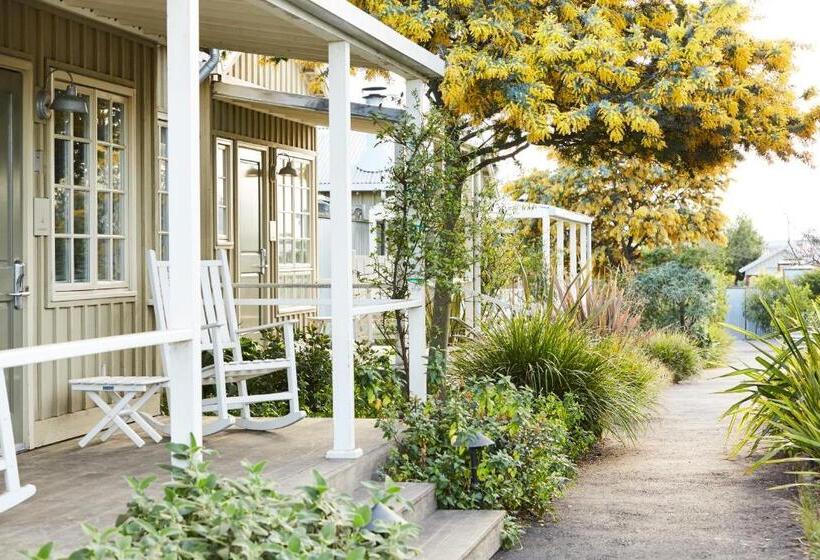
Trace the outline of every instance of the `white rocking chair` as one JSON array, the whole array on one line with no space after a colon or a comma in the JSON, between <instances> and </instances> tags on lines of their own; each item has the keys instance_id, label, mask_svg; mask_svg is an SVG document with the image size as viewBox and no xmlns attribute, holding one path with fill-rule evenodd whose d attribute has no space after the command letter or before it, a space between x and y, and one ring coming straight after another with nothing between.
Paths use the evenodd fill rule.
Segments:
<instances>
[{"instance_id":1,"label":"white rocking chair","mask_svg":"<svg viewBox=\"0 0 820 560\"><path fill-rule=\"evenodd\" d=\"M268 430L283 428L305 418L305 413L299 409L293 321L283 321L240 329L238 325L231 276L225 252L219 250L219 259L201 262L201 282L203 330L201 342L203 351L211 351L215 363L202 369L202 385L215 385L216 397L202 400L203 412L217 412L216 419L203 425L203 435L209 435L235 425L243 429ZM244 361L239 335L280 327L284 330L285 358L277 359ZM158 330L167 328L166 312L169 283L169 262L158 260L153 249L148 254L148 266L156 320ZM287 392L250 395L246 384L249 379L271 374L283 370L287 373ZM251 417L251 403L289 401L289 413L278 417ZM236 384L238 395L228 397L227 384ZM166 375L173 375L167 370L166 348L162 347L162 357ZM231 350L231 360L224 358L224 349ZM232 416L228 411L240 409L240 416ZM168 427L156 426L167 434Z\"/></svg>"}]
</instances>

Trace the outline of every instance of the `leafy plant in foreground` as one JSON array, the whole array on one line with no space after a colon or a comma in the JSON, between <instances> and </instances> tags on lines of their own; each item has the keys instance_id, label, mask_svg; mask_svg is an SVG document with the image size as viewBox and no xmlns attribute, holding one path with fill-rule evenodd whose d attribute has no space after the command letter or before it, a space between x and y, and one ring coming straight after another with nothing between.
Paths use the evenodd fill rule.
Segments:
<instances>
[{"instance_id":1,"label":"leafy plant in foreground","mask_svg":"<svg viewBox=\"0 0 820 560\"><path fill-rule=\"evenodd\" d=\"M235 480L211 472L209 463L197 460L197 455L204 451L193 444L189 446L170 444L174 459L187 462L187 467L170 467L171 482L165 485L161 497L156 498L148 494L153 478L129 480L135 494L114 528L102 529L84 526L91 542L67 557L71 560L157 559L161 558L191 560L226 558L254 558L270 560L325 559L367 560L412 558L417 552L407 543L418 534L413 524L401 523L388 526L379 521L373 531L366 528L371 520L371 504L357 504L348 497L332 491L318 472L314 472L314 482L293 496L278 492L270 481L262 477L263 464L246 465L247 476ZM373 489L373 501L388 504L396 498L400 488L388 481L384 489ZM50 544L41 548L31 559L46 560L56 557Z\"/></svg>"}]
</instances>

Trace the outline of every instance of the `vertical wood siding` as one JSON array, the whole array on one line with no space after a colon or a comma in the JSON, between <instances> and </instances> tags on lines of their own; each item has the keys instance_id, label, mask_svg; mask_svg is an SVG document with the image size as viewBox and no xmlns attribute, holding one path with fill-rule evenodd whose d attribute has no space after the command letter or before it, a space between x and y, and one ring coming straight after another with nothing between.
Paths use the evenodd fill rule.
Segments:
<instances>
[{"instance_id":1,"label":"vertical wood siding","mask_svg":"<svg viewBox=\"0 0 820 560\"><path fill-rule=\"evenodd\" d=\"M238 58L229 70L225 73L230 76L268 89L297 94L309 94L307 77L301 69L297 60L285 60L277 62L262 59L266 58L255 54L243 53Z\"/></svg>"},{"instance_id":2,"label":"vertical wood siding","mask_svg":"<svg viewBox=\"0 0 820 560\"><path fill-rule=\"evenodd\" d=\"M0 0L0 51L12 56L19 56L33 62L35 88L43 87L46 64L98 79L134 88L135 141L136 175L133 179L130 202L138 208L137 216L153 216L156 48L152 44L54 9L16 0ZM135 275L137 297L49 304L47 287L49 239L39 236L36 240L36 259L37 283L30 301L38 310L35 344L40 344L143 331L152 327L146 302L145 274ZM34 418L36 422L89 408L91 404L69 390L68 379L97 374L102 363L106 363L109 374L126 375L156 374L158 366L152 350L125 352L96 357L86 357L40 365L36 370ZM136 266L142 271L144 250L153 245L152 221L148 218L136 224ZM34 131L35 149L47 155L48 123L36 122ZM48 173L35 173L35 196L49 196ZM35 442L48 443L49 435L35 433Z\"/></svg>"}]
</instances>

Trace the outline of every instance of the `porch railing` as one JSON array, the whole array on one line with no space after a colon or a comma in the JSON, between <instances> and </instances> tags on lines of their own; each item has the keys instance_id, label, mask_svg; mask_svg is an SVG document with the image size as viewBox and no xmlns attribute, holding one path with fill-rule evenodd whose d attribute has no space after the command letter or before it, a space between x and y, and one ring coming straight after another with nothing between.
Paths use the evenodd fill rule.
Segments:
<instances>
[{"instance_id":1,"label":"porch railing","mask_svg":"<svg viewBox=\"0 0 820 560\"><path fill-rule=\"evenodd\" d=\"M353 318L404 310L407 314L408 328L409 388L410 394L422 400L426 399L427 384L425 355L426 349L425 302L423 290L418 290L408 299L370 298L353 298ZM287 289L301 290L309 295L302 297L247 298L237 297L234 303L238 306L276 306L280 307L293 306L315 307L320 314L329 313L332 303L330 296L320 293L329 289L332 284L325 282L306 283L237 283L233 285L238 291L250 289L271 290L276 294ZM354 290L372 290L376 288L371 284L353 283Z\"/></svg>"},{"instance_id":2,"label":"porch railing","mask_svg":"<svg viewBox=\"0 0 820 560\"><path fill-rule=\"evenodd\" d=\"M181 329L175 330L152 331L27 347L0 351L0 450L3 454L0 458L0 469L4 476L4 488L0 496L0 514L34 495L36 489L32 484L21 485L18 469L10 408L5 379L5 371L9 369L58 360L118 351L128 350L181 342L187 342L193 340L192 331Z\"/></svg>"}]
</instances>

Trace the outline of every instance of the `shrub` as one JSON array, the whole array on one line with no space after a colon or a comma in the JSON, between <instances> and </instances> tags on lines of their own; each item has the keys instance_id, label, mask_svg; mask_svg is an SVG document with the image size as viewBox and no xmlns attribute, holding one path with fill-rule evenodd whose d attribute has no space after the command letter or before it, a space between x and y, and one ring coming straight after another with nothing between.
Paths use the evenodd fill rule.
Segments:
<instances>
[{"instance_id":1,"label":"shrub","mask_svg":"<svg viewBox=\"0 0 820 560\"><path fill-rule=\"evenodd\" d=\"M554 394L561 398L570 392L576 397L584 412L584 427L598 435L607 431L617 436L633 437L649 416L647 404L640 394L622 382L622 377L608 358L596 349L594 341L588 332L576 325L571 316L540 310L530 314L520 314L500 319L484 328L476 337L468 340L454 352L452 365L455 372L466 377L510 377L518 387L529 387L541 395Z\"/></svg>"},{"instance_id":2,"label":"shrub","mask_svg":"<svg viewBox=\"0 0 820 560\"><path fill-rule=\"evenodd\" d=\"M799 519L805 534L805 544L808 554L809 560L820 560L820 489L806 488L802 488L799 496Z\"/></svg>"},{"instance_id":3,"label":"shrub","mask_svg":"<svg viewBox=\"0 0 820 560\"><path fill-rule=\"evenodd\" d=\"M631 291L644 303L643 320L645 326L652 328L676 328L685 332L691 332L703 325L714 315L717 304L715 283L710 274L699 269L687 266L675 261L671 261L648 269L638 274L631 287Z\"/></svg>"},{"instance_id":4,"label":"shrub","mask_svg":"<svg viewBox=\"0 0 820 560\"><path fill-rule=\"evenodd\" d=\"M272 483L261 476L264 464L246 465L248 475L239 479L226 478L211 472L208 462L192 460L200 448L170 444L174 458L189 461L186 468L171 467L171 481L158 499L147 494L153 478L129 480L135 494L114 528L103 530L86 527L91 542L68 557L89 560L119 558L123 559L162 558L187 559L220 558L300 559L315 558L399 559L414 557L414 549L407 543L417 535L417 527L407 523L387 525L379 521L371 531L367 527L371 520L371 504L356 504L350 498L331 491L319 473L314 473L315 482L295 495L282 494L275 490ZM389 481L383 491L373 487L373 503L388 503L396 498L399 488ZM47 545L31 558L43 560L52 558L51 545Z\"/></svg>"},{"instance_id":5,"label":"shrub","mask_svg":"<svg viewBox=\"0 0 820 560\"><path fill-rule=\"evenodd\" d=\"M642 307L635 297L631 297L621 285L617 278L596 279L586 284L571 283L566 286L556 281L551 287L552 296L550 304L556 312L572 315L579 324L599 335L604 336L612 334L631 335L636 333L640 325Z\"/></svg>"},{"instance_id":6,"label":"shrub","mask_svg":"<svg viewBox=\"0 0 820 560\"><path fill-rule=\"evenodd\" d=\"M725 360L734 339L722 325L713 322L708 325L706 332L706 343L700 346L700 354L703 366L707 368L713 368L725 365Z\"/></svg>"},{"instance_id":7,"label":"shrub","mask_svg":"<svg viewBox=\"0 0 820 560\"><path fill-rule=\"evenodd\" d=\"M581 427L582 413L572 394L565 394L563 401L554 396L539 396L527 388L518 388L506 377L461 379L449 378L437 395L423 404L413 403L404 408L396 419L378 421L387 436L395 441L395 448L390 451L384 472L397 481L427 481L435 484L438 503L443 508L468 509L504 509L515 515L523 514L541 517L550 510L550 503L561 491L565 483L574 473L572 459L585 451L594 438ZM468 438L480 431L495 443L481 452L477 471L479 482L476 488L471 488L470 458L467 446Z\"/></svg>"},{"instance_id":8,"label":"shrub","mask_svg":"<svg viewBox=\"0 0 820 560\"><path fill-rule=\"evenodd\" d=\"M666 366L672 374L673 382L677 383L694 376L700 372L700 363L699 350L686 335L680 333L663 331L652 335L642 343L642 348L648 356Z\"/></svg>"},{"instance_id":9,"label":"shrub","mask_svg":"<svg viewBox=\"0 0 820 560\"><path fill-rule=\"evenodd\" d=\"M814 299L820 298L820 270L813 270L803 274L794 281L799 286L805 286L808 288L810 296Z\"/></svg>"},{"instance_id":10,"label":"shrub","mask_svg":"<svg viewBox=\"0 0 820 560\"><path fill-rule=\"evenodd\" d=\"M745 317L754 323L766 333L773 328L769 307L777 314L788 314L790 291L793 291L794 303L801 312L805 312L811 308L811 293L809 284L795 285L786 279L773 276L762 276L755 279L752 288L747 295L745 305Z\"/></svg>"},{"instance_id":11,"label":"shrub","mask_svg":"<svg viewBox=\"0 0 820 560\"><path fill-rule=\"evenodd\" d=\"M296 330L295 336L297 371L301 408L311 416L332 416L332 373L330 337L313 326ZM356 347L354 358L355 404L357 417L379 417L385 408L402 399L404 386L403 375L393 367L391 351L374 348L370 343L360 342ZM264 332L261 340L242 339L244 356L266 359L284 357L284 343L279 329ZM273 375L256 378L248 382L251 392L275 392L287 390L285 377ZM282 414L284 409L276 408L282 403L264 403L256 406L254 413L262 416Z\"/></svg>"},{"instance_id":12,"label":"shrub","mask_svg":"<svg viewBox=\"0 0 820 560\"><path fill-rule=\"evenodd\" d=\"M756 344L760 354L757 358L758 365L739 369L729 374L743 379L727 392L743 396L725 414L732 419L731 428L740 432L741 436L734 452L748 447L751 453L761 447L767 451L754 465L759 466L779 456L796 457L820 467L820 307L815 303L808 312L803 309L797 290L790 286L788 298L778 310L763 302L775 334L772 338L746 333Z\"/></svg>"}]
</instances>

